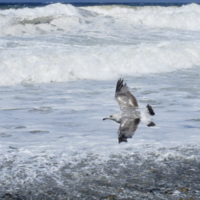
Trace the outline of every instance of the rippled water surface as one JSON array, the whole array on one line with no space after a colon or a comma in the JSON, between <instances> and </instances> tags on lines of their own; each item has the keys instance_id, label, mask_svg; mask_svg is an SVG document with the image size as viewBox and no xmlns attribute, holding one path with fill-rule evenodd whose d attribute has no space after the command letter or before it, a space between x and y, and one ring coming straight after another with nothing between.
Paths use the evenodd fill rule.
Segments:
<instances>
[{"instance_id":1,"label":"rippled water surface","mask_svg":"<svg viewBox=\"0 0 200 200\"><path fill-rule=\"evenodd\" d=\"M64 199L68 197L75 199L129 199L133 197L137 199L176 199L180 197L198 198L199 194L199 134L200 129L199 120L199 70L195 68L190 70L147 76L125 77L126 81L137 98L141 108L145 108L146 104L151 104L156 112L154 119L157 126L150 129L141 123L133 138L129 140L127 144L118 144L117 137L118 124L110 121L102 121L102 118L112 113L118 112L118 106L114 99L115 81L90 81L86 80L63 83L25 85L1 87L0 91L1 97L1 130L0 134L1 140L1 193L5 198L46 199Z\"/></svg>"}]
</instances>

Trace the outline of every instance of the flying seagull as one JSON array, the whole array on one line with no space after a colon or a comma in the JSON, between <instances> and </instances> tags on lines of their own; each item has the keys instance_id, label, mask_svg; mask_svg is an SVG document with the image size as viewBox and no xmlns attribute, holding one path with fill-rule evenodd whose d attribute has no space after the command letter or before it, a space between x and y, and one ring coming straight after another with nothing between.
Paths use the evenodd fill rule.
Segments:
<instances>
[{"instance_id":1,"label":"flying seagull","mask_svg":"<svg viewBox=\"0 0 200 200\"><path fill-rule=\"evenodd\" d=\"M108 117L107 117L102 120L106 120L108 119L113 120L120 124L120 126L118 132L118 137L119 143L123 142L127 142L127 138L132 138L133 134L137 130L138 124L142 121L148 126L155 126L155 123L151 121L151 116L155 115L153 108L149 105L145 106L147 108L145 112L142 112L137 110L139 107L136 98L131 94L127 85L123 83L123 79L118 79L116 87L115 98L119 104L121 112L116 114L113 114Z\"/></svg>"}]
</instances>

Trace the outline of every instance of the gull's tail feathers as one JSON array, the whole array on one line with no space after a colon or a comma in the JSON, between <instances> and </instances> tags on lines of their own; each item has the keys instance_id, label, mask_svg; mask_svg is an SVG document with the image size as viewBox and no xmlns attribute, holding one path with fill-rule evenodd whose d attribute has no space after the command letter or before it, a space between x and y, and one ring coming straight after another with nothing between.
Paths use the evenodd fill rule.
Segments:
<instances>
[{"instance_id":1,"label":"gull's tail feathers","mask_svg":"<svg viewBox=\"0 0 200 200\"><path fill-rule=\"evenodd\" d=\"M156 126L156 124L155 123L151 121L147 126L150 126L148 127L152 126Z\"/></svg>"},{"instance_id":2,"label":"gull's tail feathers","mask_svg":"<svg viewBox=\"0 0 200 200\"><path fill-rule=\"evenodd\" d=\"M146 107L147 107L147 108L145 111L141 112L141 118L140 118L142 122L146 125L150 127L152 126L156 126L156 125L152 120L151 116L155 115L155 113L152 107L148 104Z\"/></svg>"}]
</instances>

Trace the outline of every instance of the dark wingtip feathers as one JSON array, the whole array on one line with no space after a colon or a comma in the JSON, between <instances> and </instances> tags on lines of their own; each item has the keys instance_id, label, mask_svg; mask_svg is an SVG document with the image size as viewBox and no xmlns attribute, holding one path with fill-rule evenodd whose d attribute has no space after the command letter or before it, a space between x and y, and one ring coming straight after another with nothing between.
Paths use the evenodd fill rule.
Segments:
<instances>
[{"instance_id":1,"label":"dark wingtip feathers","mask_svg":"<svg viewBox=\"0 0 200 200\"><path fill-rule=\"evenodd\" d=\"M118 139L119 143L124 142L128 142L126 137L123 135L119 135Z\"/></svg>"},{"instance_id":2,"label":"dark wingtip feathers","mask_svg":"<svg viewBox=\"0 0 200 200\"><path fill-rule=\"evenodd\" d=\"M153 116L154 114L155 116L155 113L152 107L148 104L147 106L146 106L149 112L149 114Z\"/></svg>"},{"instance_id":3,"label":"dark wingtip feathers","mask_svg":"<svg viewBox=\"0 0 200 200\"><path fill-rule=\"evenodd\" d=\"M123 86L123 79L120 78L117 83L116 88L116 93L120 91Z\"/></svg>"}]
</instances>

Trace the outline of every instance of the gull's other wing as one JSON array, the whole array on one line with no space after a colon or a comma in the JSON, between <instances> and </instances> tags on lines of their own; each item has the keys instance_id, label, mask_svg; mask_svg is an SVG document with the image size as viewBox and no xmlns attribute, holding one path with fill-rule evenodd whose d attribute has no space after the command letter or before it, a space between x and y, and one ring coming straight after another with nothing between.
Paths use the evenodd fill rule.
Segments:
<instances>
[{"instance_id":1,"label":"gull's other wing","mask_svg":"<svg viewBox=\"0 0 200 200\"><path fill-rule=\"evenodd\" d=\"M123 79L119 79L117 83L116 88L115 97L117 101L119 104L121 110L125 109L123 108L128 108L130 107L135 109L138 108L138 104L136 99L130 92L126 84L127 83L123 84Z\"/></svg>"},{"instance_id":2,"label":"gull's other wing","mask_svg":"<svg viewBox=\"0 0 200 200\"><path fill-rule=\"evenodd\" d=\"M138 118L132 119L134 118L122 118L121 121L120 126L118 132L118 137L119 143L123 142L127 142L127 138L132 138L132 137L134 133L137 129L139 122L140 124L140 119Z\"/></svg>"}]
</instances>

